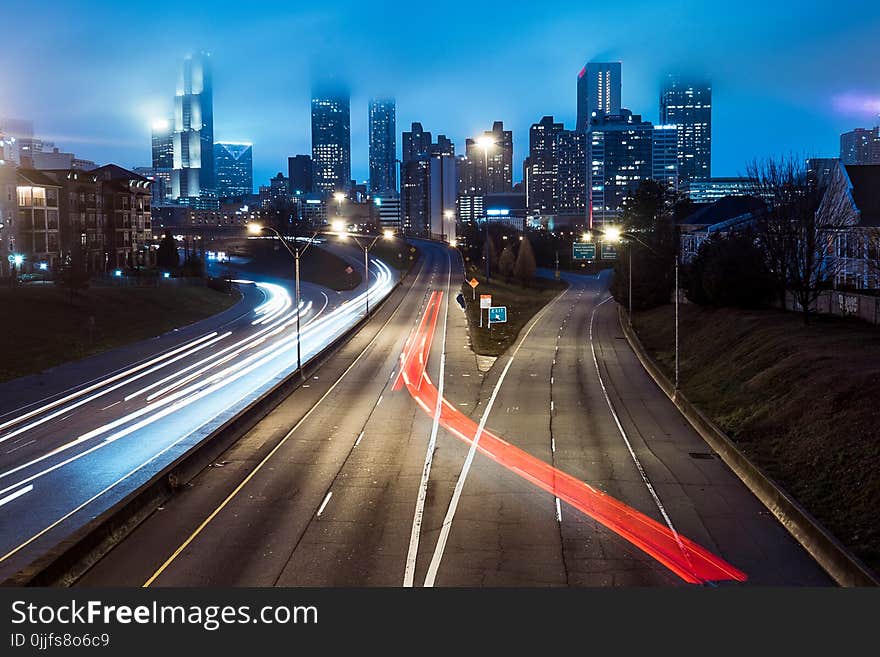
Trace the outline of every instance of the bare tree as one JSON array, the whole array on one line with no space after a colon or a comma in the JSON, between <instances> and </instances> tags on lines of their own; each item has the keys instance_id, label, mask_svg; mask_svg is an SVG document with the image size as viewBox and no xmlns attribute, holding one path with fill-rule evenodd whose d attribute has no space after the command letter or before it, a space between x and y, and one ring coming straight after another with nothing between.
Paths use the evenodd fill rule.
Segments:
<instances>
[{"instance_id":1,"label":"bare tree","mask_svg":"<svg viewBox=\"0 0 880 657\"><path fill-rule=\"evenodd\" d=\"M775 281L777 297L785 308L786 290L791 292L803 314L804 322L808 323L817 298L824 287L833 280L842 263L835 253L837 232L852 224L851 207L845 181L838 167L833 166L828 170L809 171L805 159L790 157L753 163L746 169L753 183L752 193L768 202L766 210L757 214L756 233L766 259L767 266Z\"/></svg>"}]
</instances>

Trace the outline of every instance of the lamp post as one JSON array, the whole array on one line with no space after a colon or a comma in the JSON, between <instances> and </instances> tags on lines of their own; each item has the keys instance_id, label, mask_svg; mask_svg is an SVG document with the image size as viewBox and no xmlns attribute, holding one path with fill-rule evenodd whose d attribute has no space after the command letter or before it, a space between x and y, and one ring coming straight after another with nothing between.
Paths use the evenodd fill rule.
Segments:
<instances>
[{"instance_id":1,"label":"lamp post","mask_svg":"<svg viewBox=\"0 0 880 657\"><path fill-rule=\"evenodd\" d=\"M337 203L337 211L336 216L341 218L341 206L346 197L345 193L341 192L335 192L333 196Z\"/></svg>"},{"instance_id":2,"label":"lamp post","mask_svg":"<svg viewBox=\"0 0 880 657\"><path fill-rule=\"evenodd\" d=\"M677 250L674 259L674 363L674 382L675 390L679 390L680 374L680 350L679 293L679 254ZM634 234L622 231L617 227L610 226L601 232L609 242L615 243L623 241L624 239L637 242L656 255L660 255L656 250ZM628 323L632 325L632 266L633 254L631 248L628 254L628 304L629 308Z\"/></svg>"},{"instance_id":3,"label":"lamp post","mask_svg":"<svg viewBox=\"0 0 880 657\"><path fill-rule=\"evenodd\" d=\"M489 192L489 175L488 152L491 147L495 145L495 139L485 134L477 139L477 144L484 150L485 174L484 178L485 184L484 195ZM488 213L485 216L485 240L486 276L487 282L491 277L489 245L489 224Z\"/></svg>"},{"instance_id":4,"label":"lamp post","mask_svg":"<svg viewBox=\"0 0 880 657\"><path fill-rule=\"evenodd\" d=\"M295 295L296 317L296 336L297 368L300 373L302 381L305 381L305 376L302 369L301 356L301 344L300 337L301 333L300 310L300 258L311 245L319 231L314 232L305 247L301 249L295 242L295 248L291 248L287 241L274 227L260 225L262 224L248 223L248 231L254 234L259 234L265 229L271 231L285 247L294 258L295 262Z\"/></svg>"},{"instance_id":5,"label":"lamp post","mask_svg":"<svg viewBox=\"0 0 880 657\"><path fill-rule=\"evenodd\" d=\"M366 311L366 317L370 316L369 301L369 293L370 289L369 276L369 252L380 238L388 240L393 239L394 235L393 231L389 229L384 230L382 234L378 235L367 245L363 244L356 235L350 235L342 230L340 230L340 226L336 221L333 224L334 231L343 239L350 236L355 242L364 252L365 283L366 287L365 295Z\"/></svg>"}]
</instances>

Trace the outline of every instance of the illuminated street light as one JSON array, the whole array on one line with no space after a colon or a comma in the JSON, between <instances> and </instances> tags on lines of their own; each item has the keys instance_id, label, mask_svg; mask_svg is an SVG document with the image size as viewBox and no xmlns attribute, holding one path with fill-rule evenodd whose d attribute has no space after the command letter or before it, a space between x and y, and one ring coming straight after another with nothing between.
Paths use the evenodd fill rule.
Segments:
<instances>
[{"instance_id":1,"label":"illuminated street light","mask_svg":"<svg viewBox=\"0 0 880 657\"><path fill-rule=\"evenodd\" d=\"M300 258L314 241L318 231L314 232L305 247L301 249L294 240L294 248L289 245L287 240L280 234L278 230L270 226L266 226L265 229L272 232L293 257L295 262L294 276L295 286L296 332L297 369L300 373L301 379L305 381L305 375L302 368L301 353L301 343L300 338L301 330L300 313L301 315L300 282ZM258 234L265 228L261 224L252 222L247 224L247 231L253 234Z\"/></svg>"},{"instance_id":2,"label":"illuminated street light","mask_svg":"<svg viewBox=\"0 0 880 657\"><path fill-rule=\"evenodd\" d=\"M342 234L343 238L346 230L345 222L340 219L336 219L331 222L331 231Z\"/></svg>"},{"instance_id":3,"label":"illuminated street light","mask_svg":"<svg viewBox=\"0 0 880 657\"><path fill-rule=\"evenodd\" d=\"M394 238L394 231L390 229L385 229L383 232L384 239L389 240Z\"/></svg>"},{"instance_id":4,"label":"illuminated street light","mask_svg":"<svg viewBox=\"0 0 880 657\"><path fill-rule=\"evenodd\" d=\"M16 267L20 267L23 263L25 257L21 254L14 254L13 257L13 263Z\"/></svg>"},{"instance_id":5,"label":"illuminated street light","mask_svg":"<svg viewBox=\"0 0 880 657\"><path fill-rule=\"evenodd\" d=\"M616 243L620 242L622 233L620 228L616 226L610 226L604 229L604 236L606 240L611 243Z\"/></svg>"},{"instance_id":6,"label":"illuminated street light","mask_svg":"<svg viewBox=\"0 0 880 657\"><path fill-rule=\"evenodd\" d=\"M589 231L587 231L583 233L582 237L582 241L584 242L588 242L588 243L592 241L592 233Z\"/></svg>"}]
</instances>

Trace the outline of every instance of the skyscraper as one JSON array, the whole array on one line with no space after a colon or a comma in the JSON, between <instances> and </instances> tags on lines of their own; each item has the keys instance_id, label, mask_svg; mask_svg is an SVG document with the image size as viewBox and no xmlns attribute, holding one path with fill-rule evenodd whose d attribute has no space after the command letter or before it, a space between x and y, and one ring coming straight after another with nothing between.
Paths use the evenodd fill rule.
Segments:
<instances>
[{"instance_id":1,"label":"skyscraper","mask_svg":"<svg viewBox=\"0 0 880 657\"><path fill-rule=\"evenodd\" d=\"M350 154L351 150L350 129L350 99L348 91L337 86L333 87L325 85L316 87L311 102L312 155L315 191L327 194L348 189L351 183L351 167Z\"/></svg>"},{"instance_id":2,"label":"skyscraper","mask_svg":"<svg viewBox=\"0 0 880 657\"><path fill-rule=\"evenodd\" d=\"M554 212L559 214L575 216L577 223L586 223L587 215L587 182L588 178L587 167L588 143L587 135L581 132L566 130L562 130L556 135L557 175L555 183L555 193Z\"/></svg>"},{"instance_id":3,"label":"skyscraper","mask_svg":"<svg viewBox=\"0 0 880 657\"><path fill-rule=\"evenodd\" d=\"M152 126L152 169L165 169L172 170L174 166L174 151L173 147L174 141L171 121L165 119L161 119L154 122Z\"/></svg>"},{"instance_id":4,"label":"skyscraper","mask_svg":"<svg viewBox=\"0 0 880 657\"><path fill-rule=\"evenodd\" d=\"M381 197L396 196L397 192L396 157L396 108L394 99L372 99L369 106L369 190L372 195Z\"/></svg>"},{"instance_id":5,"label":"skyscraper","mask_svg":"<svg viewBox=\"0 0 880 657\"><path fill-rule=\"evenodd\" d=\"M288 158L288 176L291 194L311 194L314 190L314 181L313 164L311 156L303 154L299 154Z\"/></svg>"},{"instance_id":6,"label":"skyscraper","mask_svg":"<svg viewBox=\"0 0 880 657\"><path fill-rule=\"evenodd\" d=\"M676 75L668 75L663 84L660 99L660 125L678 125L678 174L681 181L706 180L711 179L711 119L712 101L711 86L708 82L688 80Z\"/></svg>"},{"instance_id":7,"label":"skyscraper","mask_svg":"<svg viewBox=\"0 0 880 657\"><path fill-rule=\"evenodd\" d=\"M175 101L174 114L172 198L184 200L195 206L210 205L212 200L216 205L213 146L214 142L213 119L212 76L209 53L203 52L185 57L180 70Z\"/></svg>"},{"instance_id":8,"label":"skyscraper","mask_svg":"<svg viewBox=\"0 0 880 657\"><path fill-rule=\"evenodd\" d=\"M482 136L475 139L466 139L466 158L474 163L473 167L475 182L475 191L482 194L508 192L512 190L513 146L512 131L504 130L503 121L494 121L492 130L484 132Z\"/></svg>"},{"instance_id":9,"label":"skyscraper","mask_svg":"<svg viewBox=\"0 0 880 657\"><path fill-rule=\"evenodd\" d=\"M253 167L252 144L248 143L224 142L215 142L214 147L215 171L218 197L223 198L248 195L253 193Z\"/></svg>"},{"instance_id":10,"label":"skyscraper","mask_svg":"<svg viewBox=\"0 0 880 657\"><path fill-rule=\"evenodd\" d=\"M531 126L529 134L529 155L524 164L524 183L526 195L526 206L528 211L543 214L552 214L555 210L555 203L558 167L557 152L557 137L564 129L563 123L555 123L552 116L544 116L541 121Z\"/></svg>"},{"instance_id":11,"label":"skyscraper","mask_svg":"<svg viewBox=\"0 0 880 657\"><path fill-rule=\"evenodd\" d=\"M652 164L652 178L672 189L678 189L679 183L678 167L679 169L678 126L674 125L655 125L653 131Z\"/></svg>"},{"instance_id":12,"label":"skyscraper","mask_svg":"<svg viewBox=\"0 0 880 657\"><path fill-rule=\"evenodd\" d=\"M443 135L438 135L437 140L432 142L431 133L424 131L420 123L414 122L411 131L402 133L403 155L401 166L400 210L404 231L450 240L455 238L454 223L447 218L449 213L455 211L458 176L453 142Z\"/></svg>"},{"instance_id":13,"label":"skyscraper","mask_svg":"<svg viewBox=\"0 0 880 657\"><path fill-rule=\"evenodd\" d=\"M588 62L578 75L577 88L577 118L576 131L585 132L589 130L590 121L594 113L617 114L621 108L621 62Z\"/></svg>"},{"instance_id":14,"label":"skyscraper","mask_svg":"<svg viewBox=\"0 0 880 657\"><path fill-rule=\"evenodd\" d=\"M840 160L845 165L863 165L880 164L880 126L872 129L856 128L855 130L842 134L840 138Z\"/></svg>"},{"instance_id":15,"label":"skyscraper","mask_svg":"<svg viewBox=\"0 0 880 657\"><path fill-rule=\"evenodd\" d=\"M599 225L616 220L623 206L624 200L635 191L641 182L651 178L653 173L653 125L625 108L619 114L596 117L590 124L589 138L589 159L590 225Z\"/></svg>"}]
</instances>

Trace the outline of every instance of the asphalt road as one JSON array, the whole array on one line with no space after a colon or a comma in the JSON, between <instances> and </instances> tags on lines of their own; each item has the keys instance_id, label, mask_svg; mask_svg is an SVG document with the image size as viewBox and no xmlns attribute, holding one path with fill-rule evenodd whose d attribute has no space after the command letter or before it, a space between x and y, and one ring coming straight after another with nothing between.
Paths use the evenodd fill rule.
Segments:
<instances>
[{"instance_id":1,"label":"asphalt road","mask_svg":"<svg viewBox=\"0 0 880 657\"><path fill-rule=\"evenodd\" d=\"M296 370L296 315L291 292L283 285L259 281L239 282L244 299L230 311L181 330L84 361L56 368L34 379L8 383L18 388L16 395L5 396L0 417L0 580L13 574L146 481L265 391ZM347 330L364 315L364 288L339 294L304 282L301 297L302 357L304 363ZM371 269L371 301L389 294L398 275L376 260ZM340 251L356 265L360 262L352 248ZM28 390L33 393L28 403L21 403Z\"/></svg>"},{"instance_id":2,"label":"asphalt road","mask_svg":"<svg viewBox=\"0 0 880 657\"><path fill-rule=\"evenodd\" d=\"M570 277L571 287L524 329L517 346L482 373L469 347L466 320L454 300L463 277L456 251L424 242L421 261L373 319L316 373L184 490L155 512L81 579L80 585L232 586L566 586L666 586L693 582L729 585L821 585L831 581L700 439L643 370L620 333L614 303L607 300L607 277Z\"/></svg>"}]
</instances>

